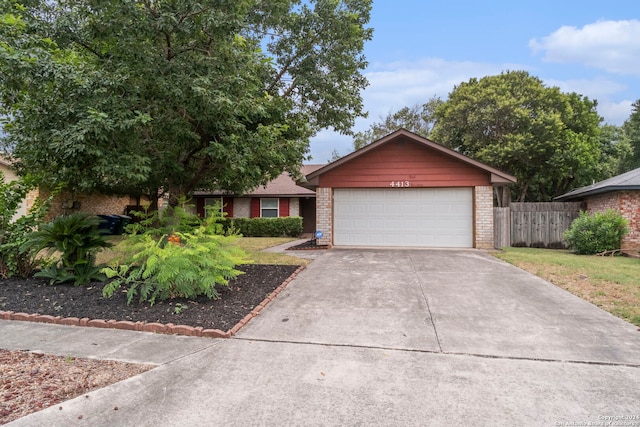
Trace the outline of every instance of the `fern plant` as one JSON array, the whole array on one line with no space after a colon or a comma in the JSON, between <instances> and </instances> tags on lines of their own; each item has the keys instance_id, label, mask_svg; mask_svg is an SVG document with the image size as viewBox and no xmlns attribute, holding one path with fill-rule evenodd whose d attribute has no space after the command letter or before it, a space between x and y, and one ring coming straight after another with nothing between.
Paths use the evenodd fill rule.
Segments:
<instances>
[{"instance_id":1,"label":"fern plant","mask_svg":"<svg viewBox=\"0 0 640 427\"><path fill-rule=\"evenodd\" d=\"M234 237L211 234L207 226L203 225L188 233L177 232L157 238L150 232L138 236L132 235L125 240L128 254L120 264L113 264L101 270L112 281L103 288L103 296L110 297L123 286L127 286L127 298L129 305L136 295L140 302L148 301L153 304L158 300L164 300L172 298L193 298L202 295L212 298L218 298L217 285L228 286L229 280L243 273L235 269L236 265L247 262L245 253L240 249L230 245Z\"/></svg>"},{"instance_id":2,"label":"fern plant","mask_svg":"<svg viewBox=\"0 0 640 427\"><path fill-rule=\"evenodd\" d=\"M32 233L29 238L21 247L21 251L39 251L46 248L50 256L56 252L61 253L59 261L44 268L34 276L50 278L51 284L73 281L76 286L85 284L95 280L104 280L104 276L100 271L100 267L95 265L97 251L112 246L98 230L98 226L100 221L98 217L83 213L75 213L70 215L58 217L51 222L40 226L38 230Z\"/></svg>"}]
</instances>

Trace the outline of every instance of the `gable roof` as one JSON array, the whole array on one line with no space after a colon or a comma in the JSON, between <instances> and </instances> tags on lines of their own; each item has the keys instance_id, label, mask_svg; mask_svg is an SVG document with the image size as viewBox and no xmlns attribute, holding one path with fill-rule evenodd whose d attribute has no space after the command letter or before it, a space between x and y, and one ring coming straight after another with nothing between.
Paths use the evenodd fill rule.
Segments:
<instances>
[{"instance_id":1,"label":"gable roof","mask_svg":"<svg viewBox=\"0 0 640 427\"><path fill-rule=\"evenodd\" d=\"M464 155L405 129L400 129L351 153L310 173L305 175L306 181L299 181L298 184L307 188L315 188L319 183L318 177L323 174L381 146L390 142L400 137L405 137L415 142L435 151L482 170L491 174L490 182L493 184L498 183L503 183L507 184L516 182L517 178Z\"/></svg>"},{"instance_id":2,"label":"gable roof","mask_svg":"<svg viewBox=\"0 0 640 427\"><path fill-rule=\"evenodd\" d=\"M589 196L613 191L630 190L640 190L640 168L638 168L633 170L593 184L576 189L555 198L555 200L561 201L582 198Z\"/></svg>"},{"instance_id":3,"label":"gable roof","mask_svg":"<svg viewBox=\"0 0 640 427\"><path fill-rule=\"evenodd\" d=\"M259 196L263 197L268 196L315 196L315 191L298 186L289 173L284 172L265 186L257 188L251 192L245 194L245 196ZM313 165L303 165L301 168L301 174L304 176L313 172L325 166L324 164L317 164Z\"/></svg>"},{"instance_id":4,"label":"gable roof","mask_svg":"<svg viewBox=\"0 0 640 427\"><path fill-rule=\"evenodd\" d=\"M268 182L266 186L261 186L250 192L240 195L235 195L238 197L315 197L315 191L298 186L291 176L288 172L284 172L274 179ZM199 196L210 195L215 196L228 195L224 192L219 190L198 190L193 192L194 195ZM303 176L312 172L324 166L324 164L315 164L311 165L303 165L301 168L301 173Z\"/></svg>"}]
</instances>

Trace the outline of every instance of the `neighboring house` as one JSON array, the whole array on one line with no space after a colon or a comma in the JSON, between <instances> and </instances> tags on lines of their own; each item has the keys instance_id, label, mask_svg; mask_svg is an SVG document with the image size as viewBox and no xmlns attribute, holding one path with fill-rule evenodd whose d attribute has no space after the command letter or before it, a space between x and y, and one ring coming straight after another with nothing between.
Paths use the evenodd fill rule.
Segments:
<instances>
[{"instance_id":1,"label":"neighboring house","mask_svg":"<svg viewBox=\"0 0 640 427\"><path fill-rule=\"evenodd\" d=\"M82 212L94 214L125 214L128 208L140 204L137 198L126 196L105 195L97 193L87 194L76 194L64 192L55 197L52 201L51 207L46 216L46 219L52 219L60 215L76 212ZM16 217L25 215L38 197L48 197L49 193L40 189L34 189L29 193L17 212ZM11 161L4 157L0 156L0 169L3 173L5 182L9 182L18 179L16 174L11 167Z\"/></svg>"},{"instance_id":2,"label":"neighboring house","mask_svg":"<svg viewBox=\"0 0 640 427\"><path fill-rule=\"evenodd\" d=\"M140 198L129 196L107 195L97 193L83 194L63 192L52 199L51 207L47 214L47 219L52 219L58 216L79 212L100 215L118 215L127 214L131 209L141 211ZM40 197L48 197L48 194L40 189Z\"/></svg>"},{"instance_id":3,"label":"neighboring house","mask_svg":"<svg viewBox=\"0 0 640 427\"><path fill-rule=\"evenodd\" d=\"M588 212L601 212L611 209L618 211L629 223L630 232L622 239L622 249L626 251L640 251L640 168L638 168L606 180L573 190L555 199L559 201L584 201Z\"/></svg>"},{"instance_id":4,"label":"neighboring house","mask_svg":"<svg viewBox=\"0 0 640 427\"><path fill-rule=\"evenodd\" d=\"M494 248L493 217L493 187L515 183L516 178L406 130L399 130L313 172L306 174L306 182L298 182L316 193L316 227L324 233L317 243L324 245L358 246Z\"/></svg>"},{"instance_id":5,"label":"neighboring house","mask_svg":"<svg viewBox=\"0 0 640 427\"><path fill-rule=\"evenodd\" d=\"M316 214L315 209L315 191L298 186L288 173L283 173L264 187L260 187L253 191L242 195L229 195L219 191L200 190L194 191L192 195L198 216L205 217L205 206L211 206L217 203L221 203L224 211L228 217L237 218L274 217L302 216L303 220L303 233L313 233L315 229ZM306 175L325 165L303 165L300 173Z\"/></svg>"}]
</instances>

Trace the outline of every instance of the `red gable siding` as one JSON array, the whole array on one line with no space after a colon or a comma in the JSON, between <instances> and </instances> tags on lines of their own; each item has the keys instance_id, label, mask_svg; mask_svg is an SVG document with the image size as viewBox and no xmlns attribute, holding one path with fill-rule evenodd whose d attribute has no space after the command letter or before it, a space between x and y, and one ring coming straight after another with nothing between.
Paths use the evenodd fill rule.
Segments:
<instances>
[{"instance_id":1,"label":"red gable siding","mask_svg":"<svg viewBox=\"0 0 640 427\"><path fill-rule=\"evenodd\" d=\"M402 186L417 187L458 187L490 185L490 174L486 171L481 170L465 163L412 142L404 137L379 147L325 173L320 176L320 186L338 188L382 188L391 187L391 183L403 183Z\"/></svg>"}]
</instances>

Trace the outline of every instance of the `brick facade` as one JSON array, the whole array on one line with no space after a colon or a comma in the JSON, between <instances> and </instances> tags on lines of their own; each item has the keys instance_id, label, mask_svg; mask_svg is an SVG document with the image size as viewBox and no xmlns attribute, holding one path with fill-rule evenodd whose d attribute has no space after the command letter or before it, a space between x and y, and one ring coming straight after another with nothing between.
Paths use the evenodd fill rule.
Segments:
<instances>
[{"instance_id":1,"label":"brick facade","mask_svg":"<svg viewBox=\"0 0 640 427\"><path fill-rule=\"evenodd\" d=\"M100 194L80 194L62 193L53 199L50 210L45 218L49 220L61 215L77 212L81 212L98 215L103 214L125 214L127 205L137 205L137 200L129 196L112 196ZM40 197L47 197L46 193L40 192ZM74 209L74 201L76 207Z\"/></svg>"},{"instance_id":2,"label":"brick facade","mask_svg":"<svg viewBox=\"0 0 640 427\"><path fill-rule=\"evenodd\" d=\"M64 214L70 214L76 212L82 212L92 214L125 214L127 205L137 205L137 200L129 196L110 196L99 194L90 194L72 195L69 193L62 193L52 200L51 207L44 219L49 220ZM49 197L49 193L36 189L29 192L25 199L25 212L33 207L37 199ZM74 210L74 201L79 208Z\"/></svg>"},{"instance_id":3,"label":"brick facade","mask_svg":"<svg viewBox=\"0 0 640 427\"><path fill-rule=\"evenodd\" d=\"M299 198L295 197L293 197L289 199L289 216L300 216L300 205Z\"/></svg>"},{"instance_id":4,"label":"brick facade","mask_svg":"<svg viewBox=\"0 0 640 427\"><path fill-rule=\"evenodd\" d=\"M494 248L494 229L493 206L493 186L476 186L474 189L474 247L480 249L490 249Z\"/></svg>"},{"instance_id":5,"label":"brick facade","mask_svg":"<svg viewBox=\"0 0 640 427\"><path fill-rule=\"evenodd\" d=\"M610 209L619 210L618 192L610 192L593 196L592 196L587 199L587 210L590 212L603 212Z\"/></svg>"},{"instance_id":6,"label":"brick facade","mask_svg":"<svg viewBox=\"0 0 640 427\"><path fill-rule=\"evenodd\" d=\"M250 218L251 214L251 198L235 198L234 201L234 218Z\"/></svg>"},{"instance_id":7,"label":"brick facade","mask_svg":"<svg viewBox=\"0 0 640 427\"><path fill-rule=\"evenodd\" d=\"M593 196L586 198L588 212L603 212L610 209L619 211L628 222L629 228L629 233L622 239L621 248L627 251L640 251L640 191L615 191Z\"/></svg>"},{"instance_id":8,"label":"brick facade","mask_svg":"<svg viewBox=\"0 0 640 427\"><path fill-rule=\"evenodd\" d=\"M323 237L317 241L319 245L332 245L333 213L333 188L319 187L316 190L316 229L323 231Z\"/></svg>"}]
</instances>

